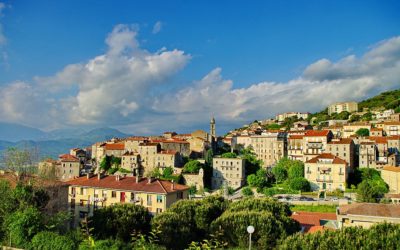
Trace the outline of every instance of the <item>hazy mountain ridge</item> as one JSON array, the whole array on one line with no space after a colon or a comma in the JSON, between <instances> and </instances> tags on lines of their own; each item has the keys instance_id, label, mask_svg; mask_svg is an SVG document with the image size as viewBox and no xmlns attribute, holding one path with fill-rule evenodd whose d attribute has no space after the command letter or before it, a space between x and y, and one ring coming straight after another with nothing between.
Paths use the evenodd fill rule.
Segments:
<instances>
[{"instance_id":1,"label":"hazy mountain ridge","mask_svg":"<svg viewBox=\"0 0 400 250\"><path fill-rule=\"evenodd\" d=\"M39 159L46 157L56 158L59 154L68 153L71 148L79 147L82 148L89 146L94 143L100 141L104 141L110 139L114 137L126 137L130 135L123 133L118 130L110 128L97 128L99 129L94 129L87 132L81 131L82 132L71 136L70 138L62 138L62 134L56 134L61 138L57 139L52 139L46 140L42 139L32 140L20 140L16 142L12 142L3 140L0 140L0 151L2 151L9 147L26 148L33 148L37 149L39 155ZM64 134L64 136L68 136L68 134Z\"/></svg>"}]
</instances>

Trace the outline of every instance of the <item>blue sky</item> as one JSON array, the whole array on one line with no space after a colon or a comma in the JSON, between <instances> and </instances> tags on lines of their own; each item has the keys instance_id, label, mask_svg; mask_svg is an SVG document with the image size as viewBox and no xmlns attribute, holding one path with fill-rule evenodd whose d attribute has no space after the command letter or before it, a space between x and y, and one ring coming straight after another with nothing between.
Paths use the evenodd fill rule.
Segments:
<instances>
[{"instance_id":1,"label":"blue sky","mask_svg":"<svg viewBox=\"0 0 400 250\"><path fill-rule=\"evenodd\" d=\"M273 92L280 88L289 86L291 82L304 77L309 66L324 66L323 70L358 67L364 63L363 59L370 52L386 42L396 48L400 27L400 2L394 1L173 1L3 1L0 34L6 39L0 40L0 96L12 99L16 89L34 93L30 98L37 98L28 107L10 104L0 112L3 121L14 122L46 129L52 129L67 126L113 126L129 132L146 133L159 132L159 122L172 124L164 130L189 130L196 127L205 128L208 122L204 118L214 114L221 123L220 132L254 119L262 119L279 112L294 109L314 111L323 108L326 102L351 97L345 94L335 94L326 100L283 106L277 102L246 105L253 101L238 99L242 95L247 95L261 83L276 83L262 91ZM157 57L162 51L171 52L175 50L182 52L184 56L176 54L171 63L162 67L167 71L158 76L153 75L140 83L140 97L118 99L119 91L109 104L117 108L83 112L80 116L92 118L79 120L70 113L58 122L54 122L56 112L65 112L66 106L75 107L78 111L93 104L78 99L80 93L94 84L83 76L79 78L69 76L68 80L55 77L60 73L69 74L66 70L66 65L84 65L100 55L106 55L112 46L104 41L113 34L120 36L130 31L136 32L131 38L138 44L137 49ZM238 111L229 114L225 108L233 97L213 103L216 98L207 99L210 95L193 104L179 98L200 90L208 84L225 87L220 90L232 93L236 101L232 107ZM354 95L356 100L377 94L373 92L394 88L400 86L397 77L384 84L381 77L374 76L374 84ZM121 68L101 79L94 80L107 91L107 83L114 82L135 91L138 83L128 78L116 79L116 72L123 72ZM35 114L43 114L54 123L41 123L24 114L28 112ZM351 67L341 65L342 59L355 56ZM121 109L127 108L120 117L113 115L99 116L98 112L113 114ZM202 107L190 109L175 106L177 102L186 103L186 107ZM120 23L127 26L112 33ZM125 56L136 58L134 54L119 54ZM140 74L140 70L130 72L134 75ZM168 103L166 99L174 99L175 103ZM391 68L397 76L398 68ZM257 98L271 98L266 94ZM325 79L317 79L323 85ZM351 85L359 88L361 83ZM53 106L47 110L43 105ZM310 95L306 99L315 100Z\"/></svg>"}]
</instances>

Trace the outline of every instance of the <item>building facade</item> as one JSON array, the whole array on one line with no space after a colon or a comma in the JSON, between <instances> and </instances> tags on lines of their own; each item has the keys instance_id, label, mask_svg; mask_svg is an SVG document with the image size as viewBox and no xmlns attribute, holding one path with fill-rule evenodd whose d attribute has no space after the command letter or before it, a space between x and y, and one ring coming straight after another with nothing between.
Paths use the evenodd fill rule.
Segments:
<instances>
[{"instance_id":1,"label":"building facade","mask_svg":"<svg viewBox=\"0 0 400 250\"><path fill-rule=\"evenodd\" d=\"M245 175L245 160L240 158L230 158L215 157L213 160L212 187L212 189L219 189L225 182L229 186L235 189L240 187L244 185L246 176Z\"/></svg>"},{"instance_id":2,"label":"building facade","mask_svg":"<svg viewBox=\"0 0 400 250\"><path fill-rule=\"evenodd\" d=\"M339 103L335 103L328 106L328 115L332 115L334 113L340 113L344 111L346 111L350 113L353 112L357 112L358 110L358 106L357 102L337 102Z\"/></svg>"},{"instance_id":3,"label":"building facade","mask_svg":"<svg viewBox=\"0 0 400 250\"><path fill-rule=\"evenodd\" d=\"M121 203L126 203L144 206L150 212L154 214L163 212L175 202L182 199L188 199L188 191L189 187L162 180L154 180L150 178L139 179L139 177L105 176L98 175L92 176L89 175L68 181L69 186L68 199L70 211L74 216L74 226L78 225L80 220L88 216L92 216L94 211L99 208Z\"/></svg>"},{"instance_id":4,"label":"building facade","mask_svg":"<svg viewBox=\"0 0 400 250\"><path fill-rule=\"evenodd\" d=\"M337 189L344 191L346 187L348 176L350 169L347 162L340 158L328 153L324 153L319 155L316 157L309 160L305 163L304 176L310 183L311 188L314 192L316 190L327 191L333 191Z\"/></svg>"}]
</instances>

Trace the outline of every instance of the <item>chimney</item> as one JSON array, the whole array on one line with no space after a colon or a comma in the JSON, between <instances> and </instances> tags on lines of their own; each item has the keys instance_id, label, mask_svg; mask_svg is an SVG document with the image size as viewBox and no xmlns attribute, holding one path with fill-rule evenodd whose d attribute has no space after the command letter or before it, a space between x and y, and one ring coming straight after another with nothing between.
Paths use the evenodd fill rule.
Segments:
<instances>
[{"instance_id":1,"label":"chimney","mask_svg":"<svg viewBox=\"0 0 400 250\"><path fill-rule=\"evenodd\" d=\"M171 188L173 191L174 189L174 181L172 179Z\"/></svg>"},{"instance_id":2,"label":"chimney","mask_svg":"<svg viewBox=\"0 0 400 250\"><path fill-rule=\"evenodd\" d=\"M152 181L152 177L148 177L148 183L149 185Z\"/></svg>"},{"instance_id":3,"label":"chimney","mask_svg":"<svg viewBox=\"0 0 400 250\"><path fill-rule=\"evenodd\" d=\"M90 173L87 173L87 179L90 179L91 175L90 177Z\"/></svg>"},{"instance_id":4,"label":"chimney","mask_svg":"<svg viewBox=\"0 0 400 250\"><path fill-rule=\"evenodd\" d=\"M136 183L139 183L140 178L138 177L140 176L136 175Z\"/></svg>"},{"instance_id":5,"label":"chimney","mask_svg":"<svg viewBox=\"0 0 400 250\"><path fill-rule=\"evenodd\" d=\"M102 177L101 173L98 173L97 176L97 177L99 181Z\"/></svg>"},{"instance_id":6,"label":"chimney","mask_svg":"<svg viewBox=\"0 0 400 250\"><path fill-rule=\"evenodd\" d=\"M116 177L116 181L119 181L120 179L120 177L117 173Z\"/></svg>"}]
</instances>

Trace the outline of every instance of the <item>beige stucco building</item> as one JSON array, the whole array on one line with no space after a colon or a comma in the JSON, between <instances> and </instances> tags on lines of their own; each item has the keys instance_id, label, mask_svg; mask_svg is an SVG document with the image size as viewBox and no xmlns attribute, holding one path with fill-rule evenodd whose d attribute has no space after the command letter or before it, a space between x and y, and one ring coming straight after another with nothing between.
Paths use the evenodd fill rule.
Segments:
<instances>
[{"instance_id":1,"label":"beige stucco building","mask_svg":"<svg viewBox=\"0 0 400 250\"><path fill-rule=\"evenodd\" d=\"M287 148L288 152L288 158L294 160L298 160L303 161L303 135L290 135L288 138L288 144Z\"/></svg>"},{"instance_id":2,"label":"beige stucco building","mask_svg":"<svg viewBox=\"0 0 400 250\"><path fill-rule=\"evenodd\" d=\"M353 112L357 112L358 110L358 106L357 102L338 102L328 106L328 115L332 115L334 113L340 113L344 111L346 111L350 113Z\"/></svg>"},{"instance_id":3,"label":"beige stucco building","mask_svg":"<svg viewBox=\"0 0 400 250\"><path fill-rule=\"evenodd\" d=\"M347 162L340 158L328 153L323 153L309 160L305 164L305 170L304 177L310 182L311 190L320 190L333 191L336 189L345 190L348 176L350 169Z\"/></svg>"},{"instance_id":4,"label":"beige stucco building","mask_svg":"<svg viewBox=\"0 0 400 250\"><path fill-rule=\"evenodd\" d=\"M150 178L139 179L139 177L105 176L98 175L92 176L85 176L66 182L70 185L68 193L69 195L68 200L70 207L70 211L74 216L74 226L77 226L80 220L88 216L92 216L94 210L104 207L119 203L129 203L144 206L150 212L154 214L163 212L175 202L182 199L188 199L188 187L184 185L180 185L169 181L159 180L154 180Z\"/></svg>"},{"instance_id":5,"label":"beige stucco building","mask_svg":"<svg viewBox=\"0 0 400 250\"><path fill-rule=\"evenodd\" d=\"M251 135L251 146L258 159L263 161L264 167L267 168L271 167L275 164L281 159L286 156L286 148L287 144L286 133L280 132L273 133L267 133L260 135Z\"/></svg>"},{"instance_id":6,"label":"beige stucco building","mask_svg":"<svg viewBox=\"0 0 400 250\"><path fill-rule=\"evenodd\" d=\"M333 136L332 132L328 130L309 130L304 134L303 139L303 162L305 162L315 157L324 152L325 152L328 143L332 140Z\"/></svg>"},{"instance_id":7,"label":"beige stucco building","mask_svg":"<svg viewBox=\"0 0 400 250\"><path fill-rule=\"evenodd\" d=\"M350 138L342 138L340 139L333 139L332 141L328 142L325 152L327 153L331 153L331 154L340 158L344 160L348 163L350 168L353 170L355 167L355 156L356 158L355 146L354 141Z\"/></svg>"},{"instance_id":8,"label":"beige stucco building","mask_svg":"<svg viewBox=\"0 0 400 250\"><path fill-rule=\"evenodd\" d=\"M364 128L369 130L370 132L371 128L371 125L368 123L358 122L360 123L355 123L347 124L343 126L343 133L342 137L347 138L351 137L351 136L355 135L355 134L359 129Z\"/></svg>"},{"instance_id":9,"label":"beige stucco building","mask_svg":"<svg viewBox=\"0 0 400 250\"><path fill-rule=\"evenodd\" d=\"M400 224L400 208L398 204L390 204L368 203L355 203L351 204L345 205L340 205L337 211L337 217L339 228L355 226L360 226L364 228L368 228L377 223L389 222L390 223Z\"/></svg>"},{"instance_id":10,"label":"beige stucco building","mask_svg":"<svg viewBox=\"0 0 400 250\"><path fill-rule=\"evenodd\" d=\"M398 194L400 194L400 167L390 166L385 166L381 171L381 176L384 181L388 184L389 188L389 193Z\"/></svg>"},{"instance_id":11,"label":"beige stucco building","mask_svg":"<svg viewBox=\"0 0 400 250\"><path fill-rule=\"evenodd\" d=\"M277 114L275 118L278 122L283 122L286 118L290 118L295 116L299 119L301 118L305 120L308 118L309 114L310 113L294 112L285 112L287 113Z\"/></svg>"},{"instance_id":12,"label":"beige stucco building","mask_svg":"<svg viewBox=\"0 0 400 250\"><path fill-rule=\"evenodd\" d=\"M212 189L218 189L225 183L230 187L235 189L240 187L244 185L246 176L245 175L245 163L244 159L238 158L230 158L215 157L213 160L213 166L212 181L211 186L212 184Z\"/></svg>"}]
</instances>

